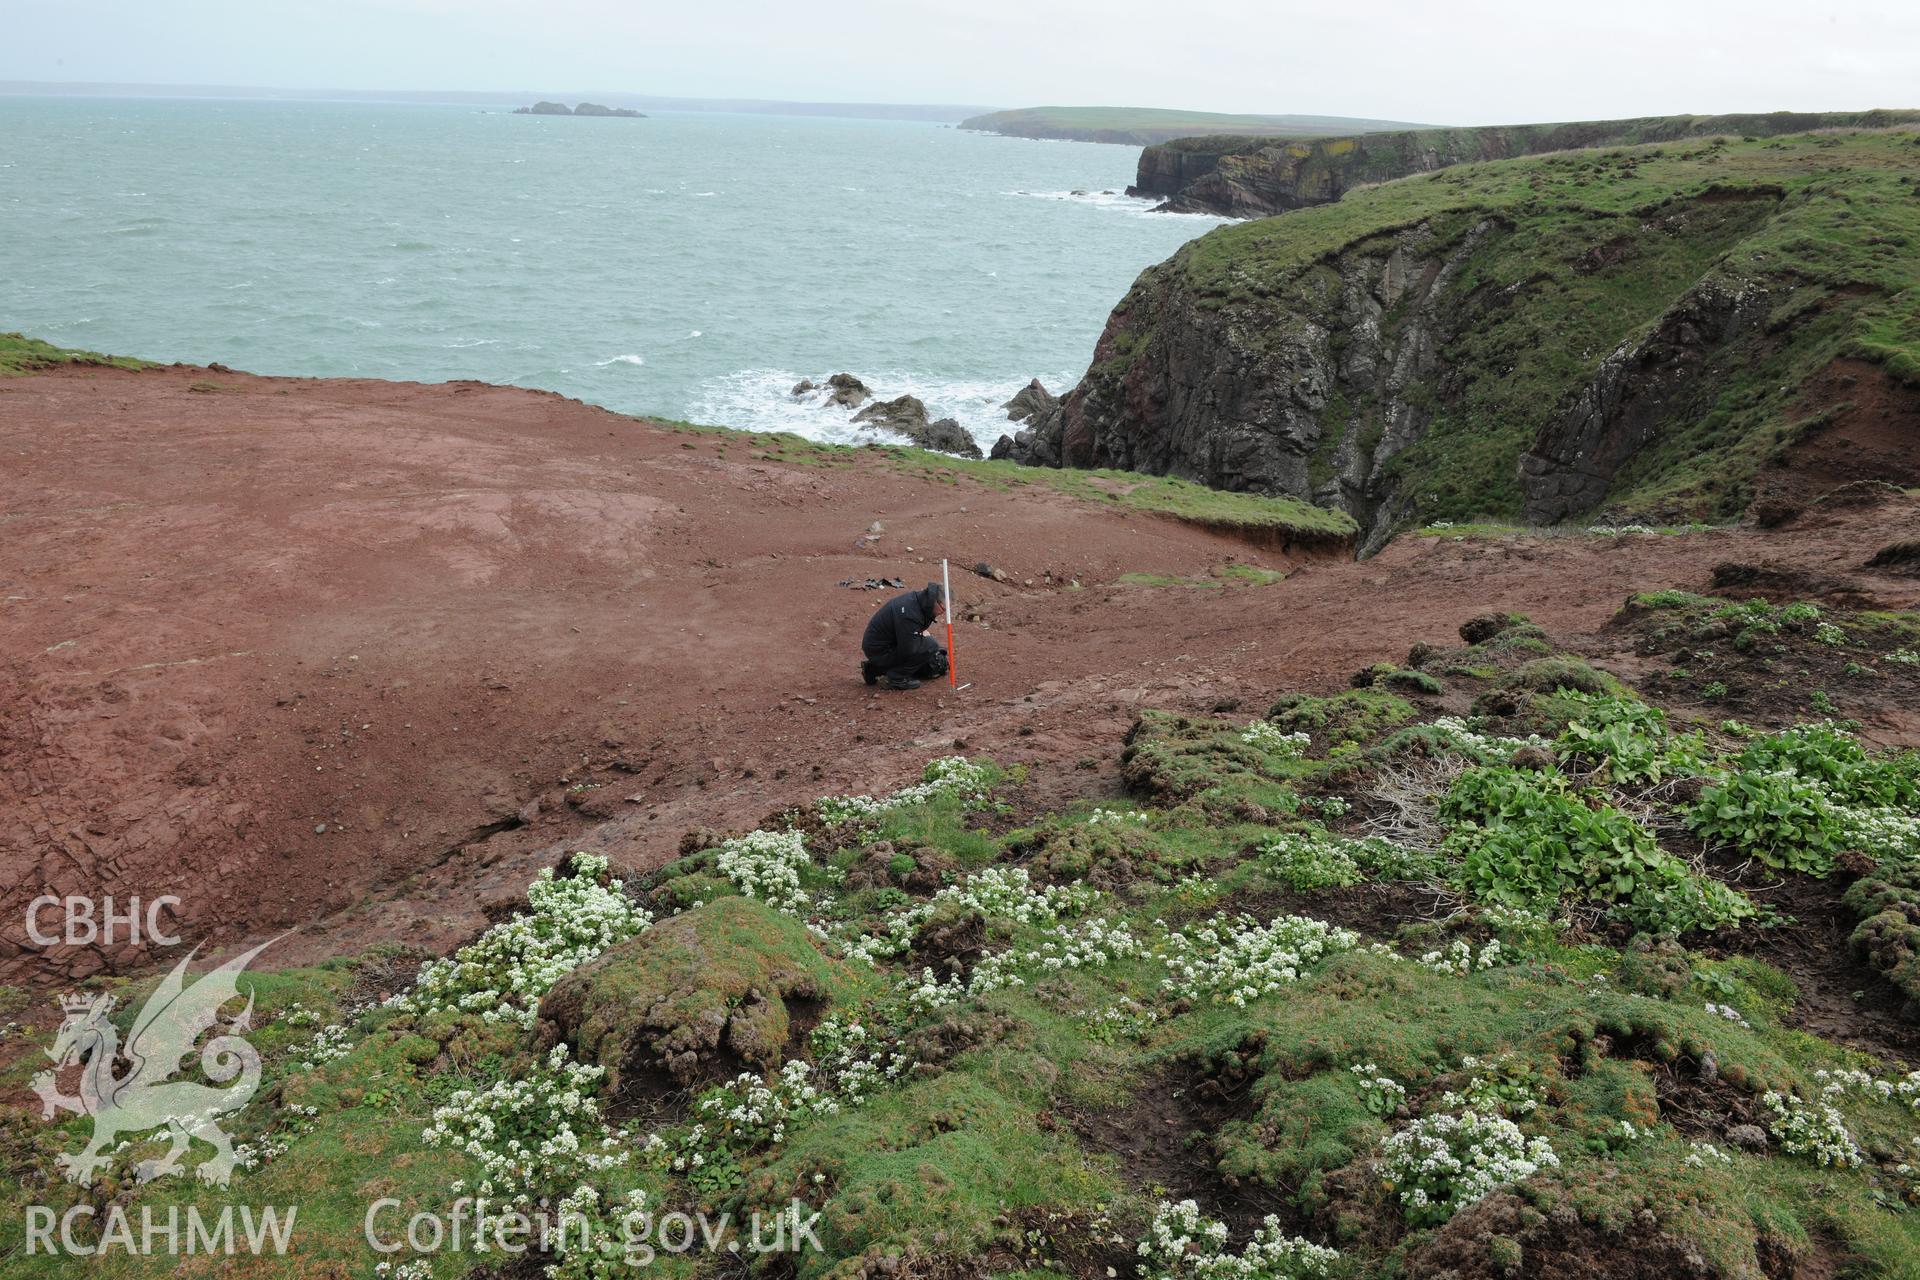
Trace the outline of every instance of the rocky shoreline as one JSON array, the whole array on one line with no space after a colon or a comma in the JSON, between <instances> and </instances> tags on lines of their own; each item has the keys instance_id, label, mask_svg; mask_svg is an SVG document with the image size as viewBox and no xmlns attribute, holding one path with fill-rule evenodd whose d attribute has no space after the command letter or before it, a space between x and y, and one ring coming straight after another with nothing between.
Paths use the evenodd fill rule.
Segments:
<instances>
[{"instance_id":1,"label":"rocky shoreline","mask_svg":"<svg viewBox=\"0 0 1920 1280\"><path fill-rule=\"evenodd\" d=\"M953 418L930 419L925 403L913 395L902 395L890 400L879 400L860 378L844 372L831 375L823 384L802 378L789 393L796 401L816 397L821 407L856 408L852 423L892 431L918 447L972 459L984 456L971 435Z\"/></svg>"}]
</instances>

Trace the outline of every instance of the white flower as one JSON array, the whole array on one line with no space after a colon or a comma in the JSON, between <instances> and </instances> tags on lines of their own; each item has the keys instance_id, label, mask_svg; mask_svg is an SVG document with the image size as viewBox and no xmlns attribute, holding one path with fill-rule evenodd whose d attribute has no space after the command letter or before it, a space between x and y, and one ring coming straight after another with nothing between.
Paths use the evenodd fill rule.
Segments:
<instances>
[{"instance_id":1,"label":"white flower","mask_svg":"<svg viewBox=\"0 0 1920 1280\"><path fill-rule=\"evenodd\" d=\"M1734 1163L1732 1157L1726 1151L1711 1143L1695 1141L1690 1144L1689 1154L1683 1159L1683 1163L1690 1167L1701 1169L1718 1166L1729 1167Z\"/></svg>"},{"instance_id":2,"label":"white flower","mask_svg":"<svg viewBox=\"0 0 1920 1280\"><path fill-rule=\"evenodd\" d=\"M989 797L990 769L986 764L956 756L937 759L926 764L920 782L901 789L885 797L857 796L822 797L815 806L823 822L830 826L864 825L891 810L948 796L958 796L964 808L975 808L986 803Z\"/></svg>"},{"instance_id":3,"label":"white flower","mask_svg":"<svg viewBox=\"0 0 1920 1280\"><path fill-rule=\"evenodd\" d=\"M1157 1280L1321 1280L1329 1275L1341 1256L1336 1251L1284 1233L1276 1216L1269 1215L1239 1255L1224 1251L1228 1230L1224 1223L1204 1216L1193 1199L1176 1203L1161 1201L1146 1235L1135 1248L1143 1261L1142 1274Z\"/></svg>"},{"instance_id":4,"label":"white flower","mask_svg":"<svg viewBox=\"0 0 1920 1280\"><path fill-rule=\"evenodd\" d=\"M1281 916L1264 925L1242 914L1219 925L1194 926L1170 936L1168 965L1172 975L1162 985L1175 995L1243 1007L1249 1001L1280 990L1298 980L1304 971L1333 954L1358 948L1361 935L1308 917Z\"/></svg>"},{"instance_id":5,"label":"white flower","mask_svg":"<svg viewBox=\"0 0 1920 1280\"><path fill-rule=\"evenodd\" d=\"M1350 1065L1349 1070L1354 1077L1369 1110L1383 1116L1392 1114L1406 1099L1407 1091L1401 1084L1380 1072L1374 1062Z\"/></svg>"},{"instance_id":6,"label":"white flower","mask_svg":"<svg viewBox=\"0 0 1920 1280\"><path fill-rule=\"evenodd\" d=\"M1440 734L1455 749L1481 763L1506 763L1516 751L1525 746L1549 749L1551 744L1538 735L1530 735L1524 739L1481 734L1471 728L1466 721L1455 716L1439 717L1429 727Z\"/></svg>"},{"instance_id":7,"label":"white flower","mask_svg":"<svg viewBox=\"0 0 1920 1280\"><path fill-rule=\"evenodd\" d=\"M1750 1029L1750 1025L1741 1013L1731 1006L1707 1002L1704 1006L1705 1011L1742 1027Z\"/></svg>"},{"instance_id":8,"label":"white flower","mask_svg":"<svg viewBox=\"0 0 1920 1280\"><path fill-rule=\"evenodd\" d=\"M1090 826L1138 825L1143 826L1149 822L1149 816L1144 812L1136 809L1130 810L1121 810L1096 807L1086 819L1086 824Z\"/></svg>"},{"instance_id":9,"label":"white flower","mask_svg":"<svg viewBox=\"0 0 1920 1280\"><path fill-rule=\"evenodd\" d=\"M494 927L449 958L432 960L419 969L413 989L391 998L386 1004L417 1013L456 1011L476 1013L486 1022L508 1022L531 1028L539 999L561 978L620 941L650 926L653 917L626 897L618 879L603 887L597 881L609 868L605 857L576 852L570 859L571 878L557 880L548 868L528 888L529 913Z\"/></svg>"},{"instance_id":10,"label":"white flower","mask_svg":"<svg viewBox=\"0 0 1920 1280\"><path fill-rule=\"evenodd\" d=\"M1805 1156L1824 1166L1859 1167L1863 1158L1838 1109L1830 1102L1808 1103L1793 1095L1770 1091L1762 1096L1762 1103L1771 1114L1767 1127L1787 1154Z\"/></svg>"},{"instance_id":11,"label":"white flower","mask_svg":"<svg viewBox=\"0 0 1920 1280\"><path fill-rule=\"evenodd\" d=\"M763 900L786 915L805 916L812 906L811 896L800 884L801 871L812 864L801 833L792 830L780 832L758 830L722 842L715 861L715 870L730 880L745 897Z\"/></svg>"},{"instance_id":12,"label":"white flower","mask_svg":"<svg viewBox=\"0 0 1920 1280\"><path fill-rule=\"evenodd\" d=\"M1249 723L1241 734L1242 742L1267 752L1291 759L1303 756L1311 740L1309 735L1303 732L1287 733L1268 720L1256 720Z\"/></svg>"},{"instance_id":13,"label":"white flower","mask_svg":"<svg viewBox=\"0 0 1920 1280\"><path fill-rule=\"evenodd\" d=\"M570 1061L566 1044L557 1044L540 1064L521 1079L495 1081L482 1091L460 1090L434 1111L422 1137L427 1146L457 1148L478 1159L483 1174L474 1191L481 1196L526 1197L550 1183L571 1181L583 1172L625 1163L626 1152L615 1149L621 1138L599 1127L600 1106L593 1094L604 1069ZM583 1154L582 1129L608 1154Z\"/></svg>"},{"instance_id":14,"label":"white flower","mask_svg":"<svg viewBox=\"0 0 1920 1280\"><path fill-rule=\"evenodd\" d=\"M1470 1111L1424 1116L1385 1139L1381 1164L1383 1174L1416 1222L1439 1222L1496 1190L1524 1180L1543 1168L1560 1163L1547 1138L1528 1139L1507 1117Z\"/></svg>"}]
</instances>

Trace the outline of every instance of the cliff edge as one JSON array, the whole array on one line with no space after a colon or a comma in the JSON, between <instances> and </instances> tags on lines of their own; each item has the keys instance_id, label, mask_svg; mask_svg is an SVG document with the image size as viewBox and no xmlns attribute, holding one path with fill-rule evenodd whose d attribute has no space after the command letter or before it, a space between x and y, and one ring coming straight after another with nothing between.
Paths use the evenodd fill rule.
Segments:
<instances>
[{"instance_id":1,"label":"cliff edge","mask_svg":"<svg viewBox=\"0 0 1920 1280\"><path fill-rule=\"evenodd\" d=\"M1824 129L1883 128L1920 122L1920 111L1812 113L1779 112L1705 116L1668 116L1617 120L1478 127L1355 132L1347 136L1278 138L1221 132L1169 140L1143 149L1130 195L1162 199L1164 210L1248 218L1329 202L1358 187L1467 163L1582 149L1653 144L1719 136L1759 138Z\"/></svg>"},{"instance_id":2,"label":"cliff edge","mask_svg":"<svg viewBox=\"0 0 1920 1280\"><path fill-rule=\"evenodd\" d=\"M1178 476L1225 489L1291 495L1353 516L1367 553L1413 522L1495 520L1544 524L1594 516L1655 524L1733 518L1762 496L1783 498L1860 477L1920 484L1920 142L1914 132L1880 131L1583 151L1459 167L1355 193L1340 203L1214 230L1142 275L1111 315L1081 383L997 446L994 455L1046 466L1119 468Z\"/></svg>"}]
</instances>

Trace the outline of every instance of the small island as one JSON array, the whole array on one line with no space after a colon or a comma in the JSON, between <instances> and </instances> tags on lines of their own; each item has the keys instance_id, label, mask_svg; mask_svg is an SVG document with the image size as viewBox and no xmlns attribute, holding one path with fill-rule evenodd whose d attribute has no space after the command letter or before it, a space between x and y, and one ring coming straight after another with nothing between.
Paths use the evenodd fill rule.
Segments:
<instances>
[{"instance_id":1,"label":"small island","mask_svg":"<svg viewBox=\"0 0 1920 1280\"><path fill-rule=\"evenodd\" d=\"M570 109L563 103L548 101L540 101L529 107L516 108L512 113L517 114L549 116L575 116L629 118L646 118L643 113L632 109L612 107L585 101Z\"/></svg>"}]
</instances>

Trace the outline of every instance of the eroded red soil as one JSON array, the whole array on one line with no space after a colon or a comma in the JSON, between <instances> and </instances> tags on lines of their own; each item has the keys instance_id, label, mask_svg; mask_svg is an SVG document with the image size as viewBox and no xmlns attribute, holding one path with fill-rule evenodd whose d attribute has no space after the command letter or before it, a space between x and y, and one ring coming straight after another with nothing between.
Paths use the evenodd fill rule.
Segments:
<instances>
[{"instance_id":1,"label":"eroded red soil","mask_svg":"<svg viewBox=\"0 0 1920 1280\"><path fill-rule=\"evenodd\" d=\"M0 980L41 984L139 963L130 947L28 948L24 906L41 892L181 897L178 931L222 946L298 927L278 949L281 964L391 938L444 948L475 930L562 848L602 849L633 868L668 859L689 826L739 827L819 793L897 786L933 755L963 749L1039 766L1033 787L1108 787L1120 738L1142 705L1203 709L1239 697L1251 716L1282 688L1322 688L1492 608L1525 611L1558 635L1596 632L1631 590L1709 587L1714 565L1763 562L1840 580L1879 606L1912 607L1920 579L1860 569L1871 550L1912 534L1920 504L1897 498L1768 529L1609 539L1401 540L1372 561L1291 560L1214 532L1068 499L1040 483L1006 488L926 477L875 454L830 467L772 460L754 440L674 432L542 393L486 386L274 379L181 368L154 371L66 370L0 382ZM961 691L875 692L855 677L857 630L882 597L834 585L852 577L934 578L940 557L1004 568L1008 583L959 575ZM1126 573L1202 579L1231 558L1293 573L1273 585L1135 587ZM1910 738L1914 724L1869 726L1886 739Z\"/></svg>"}]
</instances>

